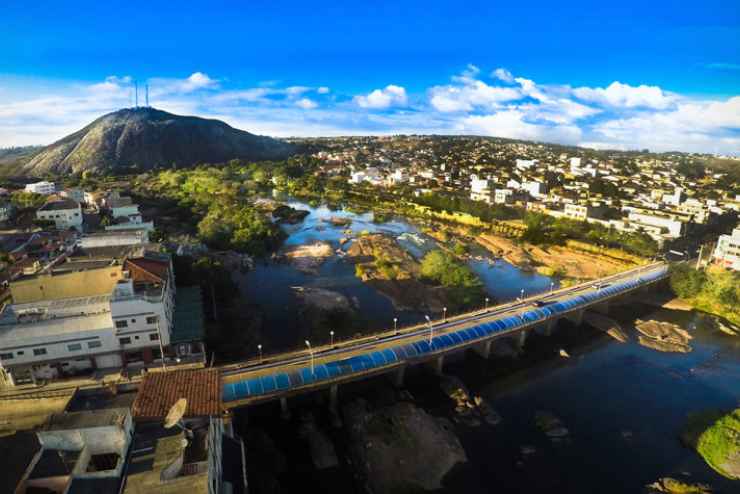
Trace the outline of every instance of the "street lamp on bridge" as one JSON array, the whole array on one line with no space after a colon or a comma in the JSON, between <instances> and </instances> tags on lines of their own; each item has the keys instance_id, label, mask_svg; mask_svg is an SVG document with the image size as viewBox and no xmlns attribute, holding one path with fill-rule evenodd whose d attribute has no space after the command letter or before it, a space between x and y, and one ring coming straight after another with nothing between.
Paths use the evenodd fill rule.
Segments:
<instances>
[{"instance_id":1,"label":"street lamp on bridge","mask_svg":"<svg viewBox=\"0 0 740 494\"><path fill-rule=\"evenodd\" d=\"M520 294L520 300L523 300L524 296L524 290L522 287Z\"/></svg>"},{"instance_id":2,"label":"street lamp on bridge","mask_svg":"<svg viewBox=\"0 0 740 494\"><path fill-rule=\"evenodd\" d=\"M257 345L259 356L259 363L262 363L263 359L262 350L262 345L260 344Z\"/></svg>"},{"instance_id":3,"label":"street lamp on bridge","mask_svg":"<svg viewBox=\"0 0 740 494\"><path fill-rule=\"evenodd\" d=\"M433 326L430 317L427 315L425 315L429 328L429 343L430 347L432 346L433 330Z\"/></svg>"},{"instance_id":4,"label":"street lamp on bridge","mask_svg":"<svg viewBox=\"0 0 740 494\"><path fill-rule=\"evenodd\" d=\"M447 322L447 318L446 315L447 311L447 307L443 307L443 318L444 322Z\"/></svg>"},{"instance_id":5,"label":"street lamp on bridge","mask_svg":"<svg viewBox=\"0 0 740 494\"><path fill-rule=\"evenodd\" d=\"M311 346L310 342L307 340L305 340L305 343L308 349L310 356L310 362L311 374L314 375L314 353Z\"/></svg>"},{"instance_id":6,"label":"street lamp on bridge","mask_svg":"<svg viewBox=\"0 0 740 494\"><path fill-rule=\"evenodd\" d=\"M398 332L397 325L398 318L396 317L393 318L394 328L394 332L397 336Z\"/></svg>"},{"instance_id":7,"label":"street lamp on bridge","mask_svg":"<svg viewBox=\"0 0 740 494\"><path fill-rule=\"evenodd\" d=\"M330 332L330 344L331 348L334 348L334 332L332 329Z\"/></svg>"},{"instance_id":8,"label":"street lamp on bridge","mask_svg":"<svg viewBox=\"0 0 740 494\"><path fill-rule=\"evenodd\" d=\"M485 309L486 313L488 311L489 297L485 297Z\"/></svg>"}]
</instances>

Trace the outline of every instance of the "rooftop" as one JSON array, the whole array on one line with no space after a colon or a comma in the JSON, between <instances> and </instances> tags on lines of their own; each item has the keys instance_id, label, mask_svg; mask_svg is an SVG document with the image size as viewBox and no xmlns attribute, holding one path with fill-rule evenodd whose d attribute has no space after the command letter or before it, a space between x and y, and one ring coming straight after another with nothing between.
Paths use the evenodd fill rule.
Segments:
<instances>
[{"instance_id":1,"label":"rooftop","mask_svg":"<svg viewBox=\"0 0 740 494\"><path fill-rule=\"evenodd\" d=\"M221 415L221 388L219 374L217 369L198 369L196 370L180 370L165 372L153 372L146 375L140 385L137 397L133 405L132 414L138 419L163 419L178 399L185 398L187 402L186 417Z\"/></svg>"},{"instance_id":2,"label":"rooftop","mask_svg":"<svg viewBox=\"0 0 740 494\"><path fill-rule=\"evenodd\" d=\"M75 201L68 199L63 199L65 200L60 200L48 202L39 208L40 211L46 211L69 210L76 209L80 208L80 204Z\"/></svg>"},{"instance_id":3,"label":"rooftop","mask_svg":"<svg viewBox=\"0 0 740 494\"><path fill-rule=\"evenodd\" d=\"M45 431L83 429L87 428L113 426L123 426L129 410L125 408L113 408L109 409L93 410L74 412L65 412L52 414L48 420L44 427Z\"/></svg>"},{"instance_id":4,"label":"rooftop","mask_svg":"<svg viewBox=\"0 0 740 494\"><path fill-rule=\"evenodd\" d=\"M171 468L176 462L185 459L189 444L180 428L165 429L159 424L148 424L143 426L138 426L133 445L123 492L127 494L150 494L154 492L164 494L181 494L185 491L191 494L208 493L208 475L207 471L184 469L180 472ZM174 477L165 479L171 475Z\"/></svg>"},{"instance_id":5,"label":"rooftop","mask_svg":"<svg viewBox=\"0 0 740 494\"><path fill-rule=\"evenodd\" d=\"M0 475L0 492L14 492L16 487L22 478L34 458L41 448L41 446L35 433L23 431L11 435L0 437L0 451L7 452L12 451L12 454L4 454L3 457L2 475Z\"/></svg>"},{"instance_id":6,"label":"rooftop","mask_svg":"<svg viewBox=\"0 0 740 494\"><path fill-rule=\"evenodd\" d=\"M204 322L201 291L199 286L193 287L182 287L177 289L176 298L174 320L174 326L171 337L172 344L196 341L202 341L204 338Z\"/></svg>"}]
</instances>

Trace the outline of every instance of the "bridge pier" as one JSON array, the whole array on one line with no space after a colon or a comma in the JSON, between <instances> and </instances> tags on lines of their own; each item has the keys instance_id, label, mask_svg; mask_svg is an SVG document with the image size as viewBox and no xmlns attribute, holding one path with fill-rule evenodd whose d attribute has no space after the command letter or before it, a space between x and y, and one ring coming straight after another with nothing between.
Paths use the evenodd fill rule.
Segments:
<instances>
[{"instance_id":1,"label":"bridge pier","mask_svg":"<svg viewBox=\"0 0 740 494\"><path fill-rule=\"evenodd\" d=\"M435 375L440 376L443 374L444 355L439 355L432 360L428 365L430 366L433 371Z\"/></svg>"},{"instance_id":2,"label":"bridge pier","mask_svg":"<svg viewBox=\"0 0 740 494\"><path fill-rule=\"evenodd\" d=\"M518 347L519 352L522 352L526 343L527 333L525 330L523 330L519 332L519 333L516 337L517 349Z\"/></svg>"},{"instance_id":3,"label":"bridge pier","mask_svg":"<svg viewBox=\"0 0 740 494\"><path fill-rule=\"evenodd\" d=\"M492 343L492 340L489 340L474 346L473 350L484 359L488 359L490 355Z\"/></svg>"},{"instance_id":4,"label":"bridge pier","mask_svg":"<svg viewBox=\"0 0 740 494\"><path fill-rule=\"evenodd\" d=\"M536 327L537 333L546 336L551 336L554 329L557 323L557 319L550 319Z\"/></svg>"},{"instance_id":5,"label":"bridge pier","mask_svg":"<svg viewBox=\"0 0 740 494\"><path fill-rule=\"evenodd\" d=\"M281 397L280 400L281 414L281 418L286 421L290 420L291 416L286 397Z\"/></svg>"},{"instance_id":6,"label":"bridge pier","mask_svg":"<svg viewBox=\"0 0 740 494\"><path fill-rule=\"evenodd\" d=\"M394 387L398 388L402 388L404 384L406 366L402 365L392 372L391 378L393 383Z\"/></svg>"},{"instance_id":7,"label":"bridge pier","mask_svg":"<svg viewBox=\"0 0 740 494\"><path fill-rule=\"evenodd\" d=\"M579 309L577 310L572 312L566 315L565 318L574 324L574 325L579 326L582 324L584 309Z\"/></svg>"}]
</instances>

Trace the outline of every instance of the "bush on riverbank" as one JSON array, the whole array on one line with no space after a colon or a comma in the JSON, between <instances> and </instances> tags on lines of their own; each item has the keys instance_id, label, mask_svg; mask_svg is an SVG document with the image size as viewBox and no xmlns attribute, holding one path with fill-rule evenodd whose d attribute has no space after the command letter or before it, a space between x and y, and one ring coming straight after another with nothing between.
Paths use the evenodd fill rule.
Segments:
<instances>
[{"instance_id":1,"label":"bush on riverbank","mask_svg":"<svg viewBox=\"0 0 740 494\"><path fill-rule=\"evenodd\" d=\"M468 266L462 263L449 253L439 250L432 250L425 255L421 262L421 276L449 289L455 303L461 307L469 306L480 301L482 297L482 284Z\"/></svg>"},{"instance_id":2,"label":"bush on riverbank","mask_svg":"<svg viewBox=\"0 0 740 494\"><path fill-rule=\"evenodd\" d=\"M670 287L675 294L688 302L697 309L723 317L732 323L740 325L740 274L718 267L710 267L705 270L697 270L687 264L678 264L671 267Z\"/></svg>"},{"instance_id":3,"label":"bush on riverbank","mask_svg":"<svg viewBox=\"0 0 740 494\"><path fill-rule=\"evenodd\" d=\"M726 477L733 479L740 479L740 407L726 414L719 411L709 411L690 416L682 438L690 446L694 448L714 470Z\"/></svg>"}]
</instances>

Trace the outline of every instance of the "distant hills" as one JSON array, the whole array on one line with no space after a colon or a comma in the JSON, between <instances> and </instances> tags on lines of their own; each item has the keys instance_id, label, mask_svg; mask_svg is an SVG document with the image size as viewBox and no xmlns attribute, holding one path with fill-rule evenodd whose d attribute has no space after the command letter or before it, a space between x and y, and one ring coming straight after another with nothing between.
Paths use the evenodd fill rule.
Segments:
<instances>
[{"instance_id":1,"label":"distant hills","mask_svg":"<svg viewBox=\"0 0 740 494\"><path fill-rule=\"evenodd\" d=\"M234 159L261 160L286 158L295 152L295 146L286 142L236 129L221 121L196 117L175 115L161 110L147 107L124 109L104 115L80 130L56 142L37 151L16 169L19 174L38 176L50 173L76 173L85 171L113 173L133 169L143 170L173 166L184 167L202 163L219 163Z\"/></svg>"}]
</instances>

